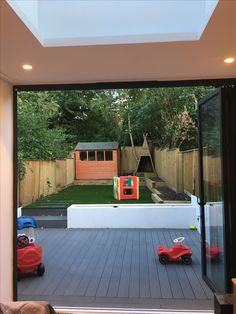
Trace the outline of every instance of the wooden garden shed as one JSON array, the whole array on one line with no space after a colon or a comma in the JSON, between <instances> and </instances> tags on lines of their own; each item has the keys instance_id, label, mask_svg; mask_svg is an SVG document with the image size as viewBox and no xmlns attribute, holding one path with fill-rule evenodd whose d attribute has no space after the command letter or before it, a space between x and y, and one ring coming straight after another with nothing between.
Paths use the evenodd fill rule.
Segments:
<instances>
[{"instance_id":1,"label":"wooden garden shed","mask_svg":"<svg viewBox=\"0 0 236 314\"><path fill-rule=\"evenodd\" d=\"M79 142L75 148L76 180L92 180L107 179L111 179L119 174L120 160L119 142Z\"/></svg>"}]
</instances>

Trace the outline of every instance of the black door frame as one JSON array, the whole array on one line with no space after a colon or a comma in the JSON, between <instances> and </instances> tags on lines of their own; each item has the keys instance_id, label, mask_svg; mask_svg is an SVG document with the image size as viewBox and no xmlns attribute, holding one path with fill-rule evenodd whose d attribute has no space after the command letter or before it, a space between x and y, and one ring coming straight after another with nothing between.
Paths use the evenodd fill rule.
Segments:
<instances>
[{"instance_id":1,"label":"black door frame","mask_svg":"<svg viewBox=\"0 0 236 314\"><path fill-rule=\"evenodd\" d=\"M36 91L71 90L88 90L111 89L124 89L147 88L159 88L164 87L168 88L175 87L208 86L219 87L236 85L236 78L225 78L223 79L212 79L194 80L172 81L142 81L120 82L79 83L75 84L46 84L24 85L17 85L13 86L13 132L14 136L13 143L13 210L13 231L13 300L17 302L17 230L16 226L17 222L18 188L18 178L17 153L18 149L17 138L17 92L24 91ZM235 277L236 275L236 268L235 270ZM236 255L235 260L236 262Z\"/></svg>"}]
</instances>

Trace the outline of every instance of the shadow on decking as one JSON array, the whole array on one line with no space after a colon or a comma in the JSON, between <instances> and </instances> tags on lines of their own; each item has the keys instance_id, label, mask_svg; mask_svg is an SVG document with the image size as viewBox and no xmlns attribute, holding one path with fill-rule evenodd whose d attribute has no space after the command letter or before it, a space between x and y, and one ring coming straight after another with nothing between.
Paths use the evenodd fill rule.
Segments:
<instances>
[{"instance_id":1,"label":"shadow on decking","mask_svg":"<svg viewBox=\"0 0 236 314\"><path fill-rule=\"evenodd\" d=\"M88 229L78 230L56 229L46 229L36 231L36 242L43 247L43 259L46 269L45 276L39 277L26 275L18 283L18 300L47 300L53 305L59 306L114 307L153 308L194 309L206 310L213 309L213 295L201 277L200 252L200 237L196 231L173 229ZM193 253L193 263L189 267L178 262L167 265L160 265L156 253L156 246L161 245L171 246L173 238L184 236L186 240L185 244L190 246Z\"/></svg>"}]
</instances>

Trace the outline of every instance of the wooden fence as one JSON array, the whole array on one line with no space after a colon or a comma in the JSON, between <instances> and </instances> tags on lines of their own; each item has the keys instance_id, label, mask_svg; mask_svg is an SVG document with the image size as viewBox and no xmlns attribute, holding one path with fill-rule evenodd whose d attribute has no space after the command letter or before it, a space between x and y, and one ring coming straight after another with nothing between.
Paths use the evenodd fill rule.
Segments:
<instances>
[{"instance_id":1,"label":"wooden fence","mask_svg":"<svg viewBox=\"0 0 236 314\"><path fill-rule=\"evenodd\" d=\"M159 149L155 148L153 152L153 160L156 172L160 178L161 178L172 188L177 192L181 193L186 192L190 194L198 195L199 191L198 164L198 150L191 150L184 152L180 152L179 149ZM126 147L121 147L121 174L131 173L135 171L137 167L137 162L136 162L132 147ZM139 146L135 148L135 152L138 157L143 147Z\"/></svg>"},{"instance_id":2,"label":"wooden fence","mask_svg":"<svg viewBox=\"0 0 236 314\"><path fill-rule=\"evenodd\" d=\"M134 172L137 170L137 162L134 155L134 151L133 151L132 147L126 146L122 147L121 148L121 174L133 173ZM134 148L136 156L140 156L139 155L142 149L142 146L137 146Z\"/></svg>"},{"instance_id":3,"label":"wooden fence","mask_svg":"<svg viewBox=\"0 0 236 314\"><path fill-rule=\"evenodd\" d=\"M165 181L165 182L177 192L180 193L186 192L190 194L198 195L199 191L199 187L198 180L199 182L198 173L198 150L191 150L183 152L180 152L179 149L154 149L154 162L156 171L159 177Z\"/></svg>"},{"instance_id":4,"label":"wooden fence","mask_svg":"<svg viewBox=\"0 0 236 314\"><path fill-rule=\"evenodd\" d=\"M178 149L170 149L172 150L164 149L162 150L156 149L154 151L154 163L155 169L159 177L163 179L168 185L178 192L182 192L183 191L183 187L182 168L182 155L179 151Z\"/></svg>"},{"instance_id":5,"label":"wooden fence","mask_svg":"<svg viewBox=\"0 0 236 314\"><path fill-rule=\"evenodd\" d=\"M191 150L183 152L182 151L183 160L183 164L182 168L183 174L183 189L184 191L194 195L199 195L199 179L198 158L198 151L196 148L195 150Z\"/></svg>"},{"instance_id":6,"label":"wooden fence","mask_svg":"<svg viewBox=\"0 0 236 314\"><path fill-rule=\"evenodd\" d=\"M22 206L32 202L43 196L49 195L55 193L65 187L73 183L75 176L75 172L74 159L64 159L62 160L48 161L44 161L34 160L26 162L26 172L23 180L19 184L19 205Z\"/></svg>"},{"instance_id":7,"label":"wooden fence","mask_svg":"<svg viewBox=\"0 0 236 314\"><path fill-rule=\"evenodd\" d=\"M19 201L20 207L34 201L42 196L50 195L73 183L75 178L75 166L74 159L63 159L65 160L47 161L27 161L26 166L26 173L24 178L19 185ZM186 192L190 194L199 195L198 153L198 149L181 152L177 149L154 149L153 154L153 159L156 172L167 184L179 193ZM206 156L204 158L206 178L208 193L212 198L217 200L220 182L220 159L216 157ZM121 174L134 173L138 165L133 152L132 147L121 147ZM134 148L138 157L142 147L140 146Z\"/></svg>"},{"instance_id":8,"label":"wooden fence","mask_svg":"<svg viewBox=\"0 0 236 314\"><path fill-rule=\"evenodd\" d=\"M155 167L158 175L170 186L178 192L185 192L198 196L199 194L199 174L198 153L197 149L180 152L178 149L169 150L165 149L161 150L155 149L154 154ZM219 157L209 156L211 155L204 155L203 158L204 175L205 187L205 191L206 197L209 197L209 199L216 201L220 198L221 176L221 161Z\"/></svg>"},{"instance_id":9,"label":"wooden fence","mask_svg":"<svg viewBox=\"0 0 236 314\"><path fill-rule=\"evenodd\" d=\"M169 186L179 193L187 192L188 194L199 195L199 180L198 157L198 150L196 149L180 152L179 149L159 149L155 148L153 152L153 160L156 172L160 178L164 180ZM219 158L210 156L203 156L206 177L205 178L207 185L208 193L212 199L217 199L218 189L217 187L220 183L220 162ZM130 173L135 172L137 165L132 148L133 147L121 147L121 174ZM142 148L142 147L140 146L134 148L138 157Z\"/></svg>"}]
</instances>

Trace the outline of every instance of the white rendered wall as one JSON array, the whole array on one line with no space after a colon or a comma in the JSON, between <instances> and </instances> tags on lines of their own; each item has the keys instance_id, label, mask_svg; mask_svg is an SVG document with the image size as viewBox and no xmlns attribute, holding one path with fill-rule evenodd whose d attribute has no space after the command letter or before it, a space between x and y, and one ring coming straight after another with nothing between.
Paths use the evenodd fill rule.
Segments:
<instances>
[{"instance_id":1,"label":"white rendered wall","mask_svg":"<svg viewBox=\"0 0 236 314\"><path fill-rule=\"evenodd\" d=\"M70 206L67 211L67 223L68 228L189 228L190 225L197 225L197 215L196 206L191 204L146 204L131 205L127 204L115 205L75 205Z\"/></svg>"},{"instance_id":2,"label":"white rendered wall","mask_svg":"<svg viewBox=\"0 0 236 314\"><path fill-rule=\"evenodd\" d=\"M20 208L17 208L17 218L21 217L22 215L22 207L18 207Z\"/></svg>"},{"instance_id":3,"label":"white rendered wall","mask_svg":"<svg viewBox=\"0 0 236 314\"><path fill-rule=\"evenodd\" d=\"M13 298L13 99L12 86L4 80L0 79L0 301L11 301Z\"/></svg>"},{"instance_id":4,"label":"white rendered wall","mask_svg":"<svg viewBox=\"0 0 236 314\"><path fill-rule=\"evenodd\" d=\"M199 233L201 233L201 229L200 214L200 206L198 204L198 198L196 196L192 195L191 195L191 201L192 205L196 208L196 221L195 226L196 226Z\"/></svg>"}]
</instances>

